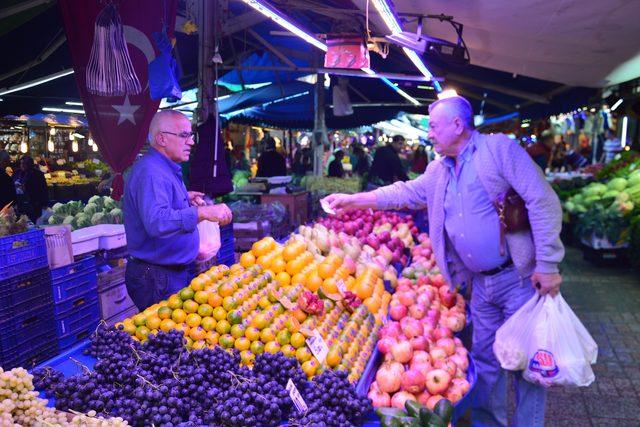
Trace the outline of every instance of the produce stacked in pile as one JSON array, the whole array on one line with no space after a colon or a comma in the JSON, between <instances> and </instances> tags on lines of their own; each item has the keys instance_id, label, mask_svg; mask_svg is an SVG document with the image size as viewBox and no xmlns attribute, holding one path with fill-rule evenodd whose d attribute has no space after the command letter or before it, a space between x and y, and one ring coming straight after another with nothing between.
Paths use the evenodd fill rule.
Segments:
<instances>
[{"instance_id":1,"label":"produce stacked in pile","mask_svg":"<svg viewBox=\"0 0 640 427\"><path fill-rule=\"evenodd\" d=\"M59 409L86 412L92 410L98 413L120 416L134 426L205 425L232 426L277 426L284 418L296 425L325 425L330 426L359 425L371 406L366 398L358 397L346 378L346 373L328 370L308 381L296 360L280 354L261 354L256 357L252 370L241 366L238 351L225 351L219 347L188 351L185 346L183 335L178 331L160 332L141 343L135 342L122 330L100 329L93 338L90 352L98 358L94 372L87 372L65 379L50 374L45 388L48 395L55 397ZM290 380L295 385L308 406L308 411L300 411L294 407L286 387Z\"/></svg>"},{"instance_id":2,"label":"produce stacked in pile","mask_svg":"<svg viewBox=\"0 0 640 427\"><path fill-rule=\"evenodd\" d=\"M627 234L634 208L640 205L640 170L634 170L626 178L620 177L612 178L607 184L597 183L590 184L583 188L581 192L569 198L563 205L565 211L578 216L576 226L576 235L588 242L592 237L605 238L612 243L621 243L627 240Z\"/></svg>"},{"instance_id":3,"label":"produce stacked in pile","mask_svg":"<svg viewBox=\"0 0 640 427\"><path fill-rule=\"evenodd\" d=\"M356 282L337 255L329 254L318 262L300 239L292 239L283 247L269 237L255 243L253 249L241 256L240 263L230 267L216 266L193 279L189 286L178 293L123 322L124 330L141 342L159 331L181 330L186 338L187 347L197 349L214 346L238 350L243 364L251 367L260 353L280 353L297 358L309 378L328 368L349 370L349 381L355 382L359 379L375 345L380 324L360 300L347 293L339 295L338 282L352 283L352 289L356 292L363 290L379 295L384 292L384 286L378 276ZM328 350L325 360L318 360L307 346L307 340L317 332L326 343ZM315 292L321 288L331 297L320 298Z\"/></svg>"},{"instance_id":4,"label":"produce stacked in pile","mask_svg":"<svg viewBox=\"0 0 640 427\"><path fill-rule=\"evenodd\" d=\"M455 404L469 391L470 385L466 378L469 364L468 354L461 341L453 335L465 327L465 299L446 284L436 267L429 238L424 234L419 236L419 244L413 250L415 254L412 265L403 271L403 278L399 279L390 307L390 321L380 330L377 348L384 356L384 362L377 372L369 391L374 407L393 407L404 410L407 400L417 401L432 411L440 400L445 399Z\"/></svg>"},{"instance_id":5,"label":"produce stacked in pile","mask_svg":"<svg viewBox=\"0 0 640 427\"><path fill-rule=\"evenodd\" d=\"M38 392L34 390L33 377L24 368L15 368L9 371L4 371L0 367L0 426L4 427L25 426L48 426L55 427L78 426L125 426L129 424L121 418L95 418L95 413L71 415L58 411L54 408L47 407L47 400L38 397Z\"/></svg>"},{"instance_id":6,"label":"produce stacked in pile","mask_svg":"<svg viewBox=\"0 0 640 427\"><path fill-rule=\"evenodd\" d=\"M13 207L10 203L0 210L0 237L16 234L27 232L29 221L28 216L22 215L18 218Z\"/></svg>"},{"instance_id":7,"label":"produce stacked in pile","mask_svg":"<svg viewBox=\"0 0 640 427\"><path fill-rule=\"evenodd\" d=\"M89 178L83 175L75 175L70 172L62 171L55 172L51 172L46 179L47 185L52 186L68 186L95 183L99 182L99 178Z\"/></svg>"},{"instance_id":8,"label":"produce stacked in pile","mask_svg":"<svg viewBox=\"0 0 640 427\"><path fill-rule=\"evenodd\" d=\"M72 201L64 204L60 203L56 203L52 208L53 214L48 221L49 225L64 224L70 224L73 230L100 224L122 224L122 211L119 203L108 196L92 196L86 205L80 201Z\"/></svg>"}]
</instances>

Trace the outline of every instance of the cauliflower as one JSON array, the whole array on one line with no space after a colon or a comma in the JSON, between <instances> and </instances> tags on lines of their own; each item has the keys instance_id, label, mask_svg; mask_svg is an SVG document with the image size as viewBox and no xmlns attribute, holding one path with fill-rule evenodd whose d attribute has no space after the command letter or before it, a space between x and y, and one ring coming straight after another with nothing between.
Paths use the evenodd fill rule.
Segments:
<instances>
[{"instance_id":1,"label":"cauliflower","mask_svg":"<svg viewBox=\"0 0 640 427\"><path fill-rule=\"evenodd\" d=\"M55 203L52 208L54 214L61 215L65 215L67 208L64 204L60 203Z\"/></svg>"},{"instance_id":2,"label":"cauliflower","mask_svg":"<svg viewBox=\"0 0 640 427\"><path fill-rule=\"evenodd\" d=\"M63 221L62 224L67 224L71 225L75 218L75 217L72 216L71 215L67 216L66 216Z\"/></svg>"},{"instance_id":3,"label":"cauliflower","mask_svg":"<svg viewBox=\"0 0 640 427\"><path fill-rule=\"evenodd\" d=\"M92 215L90 215L85 212L86 213L81 213L77 215L76 216L76 220L77 228L83 228L88 227L92 225L91 221Z\"/></svg>"},{"instance_id":4,"label":"cauliflower","mask_svg":"<svg viewBox=\"0 0 640 427\"><path fill-rule=\"evenodd\" d=\"M104 211L105 210L110 211L119 207L118 203L115 200L108 196L104 196L102 200L103 200Z\"/></svg>"},{"instance_id":5,"label":"cauliflower","mask_svg":"<svg viewBox=\"0 0 640 427\"><path fill-rule=\"evenodd\" d=\"M110 218L111 216L111 222L118 224L121 224L123 221L122 210L119 208L113 208L109 213Z\"/></svg>"},{"instance_id":6,"label":"cauliflower","mask_svg":"<svg viewBox=\"0 0 640 427\"><path fill-rule=\"evenodd\" d=\"M103 198L100 196L93 196L89 199L88 203L93 204L96 206L98 211L101 211L103 208Z\"/></svg>"},{"instance_id":7,"label":"cauliflower","mask_svg":"<svg viewBox=\"0 0 640 427\"><path fill-rule=\"evenodd\" d=\"M91 217L91 221L92 225L96 225L105 223L105 214L102 212L97 212Z\"/></svg>"},{"instance_id":8,"label":"cauliflower","mask_svg":"<svg viewBox=\"0 0 640 427\"><path fill-rule=\"evenodd\" d=\"M48 220L48 224L51 225L57 225L62 224L64 217L57 215L53 214L55 215L50 216Z\"/></svg>"},{"instance_id":9,"label":"cauliflower","mask_svg":"<svg viewBox=\"0 0 640 427\"><path fill-rule=\"evenodd\" d=\"M83 212L90 217L94 214L98 212L98 210L97 206L93 203L88 203L84 208Z\"/></svg>"}]
</instances>

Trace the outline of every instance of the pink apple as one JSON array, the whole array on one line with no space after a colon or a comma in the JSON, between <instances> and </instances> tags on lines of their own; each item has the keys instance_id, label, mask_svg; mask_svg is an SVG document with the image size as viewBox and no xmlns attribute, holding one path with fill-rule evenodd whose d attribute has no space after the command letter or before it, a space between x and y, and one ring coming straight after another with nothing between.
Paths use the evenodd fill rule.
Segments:
<instances>
[{"instance_id":1,"label":"pink apple","mask_svg":"<svg viewBox=\"0 0 640 427\"><path fill-rule=\"evenodd\" d=\"M436 346L432 346L429 353L432 361L435 365L435 360L444 360L447 358L447 354L446 350L441 347Z\"/></svg>"},{"instance_id":2,"label":"pink apple","mask_svg":"<svg viewBox=\"0 0 640 427\"><path fill-rule=\"evenodd\" d=\"M426 351L414 351L413 356L411 363L419 363L417 362L426 363L431 363L431 358L430 354Z\"/></svg>"},{"instance_id":3,"label":"pink apple","mask_svg":"<svg viewBox=\"0 0 640 427\"><path fill-rule=\"evenodd\" d=\"M452 386L447 391L445 395L446 398L454 404L461 400L464 394L458 387Z\"/></svg>"},{"instance_id":4,"label":"pink apple","mask_svg":"<svg viewBox=\"0 0 640 427\"><path fill-rule=\"evenodd\" d=\"M454 354L456 350L455 342L450 338L442 338L437 340L436 344L438 347L442 347L446 352L448 357Z\"/></svg>"},{"instance_id":5,"label":"pink apple","mask_svg":"<svg viewBox=\"0 0 640 427\"><path fill-rule=\"evenodd\" d=\"M452 362L459 368L465 372L468 368L469 363L468 358L457 354L452 355L448 359Z\"/></svg>"},{"instance_id":6,"label":"pink apple","mask_svg":"<svg viewBox=\"0 0 640 427\"><path fill-rule=\"evenodd\" d=\"M437 402L445 398L443 396L438 394L439 395L434 395L430 397L427 401L426 407L431 411L433 411Z\"/></svg>"},{"instance_id":7,"label":"pink apple","mask_svg":"<svg viewBox=\"0 0 640 427\"><path fill-rule=\"evenodd\" d=\"M451 380L451 375L444 370L440 369L434 369L427 374L426 383L426 387L429 393L433 395L443 394L448 388L450 384Z\"/></svg>"},{"instance_id":8,"label":"pink apple","mask_svg":"<svg viewBox=\"0 0 640 427\"><path fill-rule=\"evenodd\" d=\"M452 381L452 385L458 387L461 391L463 395L467 393L468 392L470 388L470 384L469 383L466 379L462 378L454 378Z\"/></svg>"},{"instance_id":9,"label":"pink apple","mask_svg":"<svg viewBox=\"0 0 640 427\"><path fill-rule=\"evenodd\" d=\"M458 368L457 365L453 362L447 359L436 359L438 360L434 360L433 364L436 369L441 369L446 371L452 378L456 373Z\"/></svg>"},{"instance_id":10,"label":"pink apple","mask_svg":"<svg viewBox=\"0 0 640 427\"><path fill-rule=\"evenodd\" d=\"M428 401L428 399L432 396L428 393L429 392L425 390L420 393L421 394L416 395L417 400L421 405L426 406Z\"/></svg>"}]
</instances>

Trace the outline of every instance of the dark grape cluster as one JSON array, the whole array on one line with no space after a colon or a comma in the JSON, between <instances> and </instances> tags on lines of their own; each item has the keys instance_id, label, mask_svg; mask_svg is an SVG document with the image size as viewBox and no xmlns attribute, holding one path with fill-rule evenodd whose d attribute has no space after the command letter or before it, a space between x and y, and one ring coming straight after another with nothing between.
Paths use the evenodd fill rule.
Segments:
<instances>
[{"instance_id":1,"label":"dark grape cluster","mask_svg":"<svg viewBox=\"0 0 640 427\"><path fill-rule=\"evenodd\" d=\"M348 427L361 425L364 417L373 408L368 398L357 395L354 388L347 379L348 375L345 371L335 371L327 370L313 379L303 396L309 410L302 414L295 409L290 419L291 424L313 427Z\"/></svg>"},{"instance_id":2,"label":"dark grape cluster","mask_svg":"<svg viewBox=\"0 0 640 427\"><path fill-rule=\"evenodd\" d=\"M47 396L50 397L52 396L52 391L57 385L60 382L64 379L64 375L62 373L55 370L49 367L36 369L32 372L33 378L33 384L36 389L44 391Z\"/></svg>"},{"instance_id":3,"label":"dark grape cluster","mask_svg":"<svg viewBox=\"0 0 640 427\"><path fill-rule=\"evenodd\" d=\"M46 390L50 397L55 397L57 409L85 412L92 410L105 417L122 417L134 426L198 426L211 425L232 427L239 426L276 426L289 416L303 425L332 426L346 426L357 425L362 416L369 408L368 400L357 398L353 388L342 373L325 372L311 382L307 380L297 361L282 354L263 354L256 357L253 369L240 366L240 357L237 351L226 351L219 347L188 351L184 344L184 337L180 331L161 332L151 336L143 343L136 342L120 330L103 328L98 330L93 338L89 352L99 356L92 372L88 370L69 378L63 378L62 374L46 368L36 374L37 389ZM301 415L295 410L285 387L290 378L309 404L309 412Z\"/></svg>"},{"instance_id":4,"label":"dark grape cluster","mask_svg":"<svg viewBox=\"0 0 640 427\"><path fill-rule=\"evenodd\" d=\"M121 328L108 327L104 324L101 323L92 336L89 347L85 350L85 354L90 355L96 358L101 358L106 356L116 350L121 351L124 349L139 347L139 343L131 339L131 336Z\"/></svg>"}]
</instances>

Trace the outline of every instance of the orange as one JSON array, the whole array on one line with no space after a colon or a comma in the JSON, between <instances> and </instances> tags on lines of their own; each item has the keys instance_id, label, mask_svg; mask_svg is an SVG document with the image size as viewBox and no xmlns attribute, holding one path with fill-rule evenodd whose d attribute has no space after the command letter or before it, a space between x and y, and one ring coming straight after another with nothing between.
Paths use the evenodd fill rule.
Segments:
<instances>
[{"instance_id":1,"label":"orange","mask_svg":"<svg viewBox=\"0 0 640 427\"><path fill-rule=\"evenodd\" d=\"M281 348L280 344L276 341L271 341L264 345L264 352L274 354L278 352Z\"/></svg>"},{"instance_id":2,"label":"orange","mask_svg":"<svg viewBox=\"0 0 640 427\"><path fill-rule=\"evenodd\" d=\"M190 282L190 288L194 291L199 291L203 290L206 284L207 280L201 275L200 275L196 277Z\"/></svg>"},{"instance_id":3,"label":"orange","mask_svg":"<svg viewBox=\"0 0 640 427\"><path fill-rule=\"evenodd\" d=\"M318 275L323 279L327 279L332 277L333 276L335 272L335 268L330 263L324 262L318 266L317 272L318 270Z\"/></svg>"},{"instance_id":4,"label":"orange","mask_svg":"<svg viewBox=\"0 0 640 427\"><path fill-rule=\"evenodd\" d=\"M144 326L146 322L146 316L140 312L132 317L133 323L136 326Z\"/></svg>"},{"instance_id":5,"label":"orange","mask_svg":"<svg viewBox=\"0 0 640 427\"><path fill-rule=\"evenodd\" d=\"M202 320L201 316L195 313L190 313L192 314L187 315L185 321L189 327L193 328L199 326L200 326Z\"/></svg>"},{"instance_id":6,"label":"orange","mask_svg":"<svg viewBox=\"0 0 640 427\"><path fill-rule=\"evenodd\" d=\"M285 271L287 264L283 258L279 257L272 261L272 262L270 266L271 271L277 275L278 273L283 272Z\"/></svg>"},{"instance_id":7,"label":"orange","mask_svg":"<svg viewBox=\"0 0 640 427\"><path fill-rule=\"evenodd\" d=\"M198 303L192 300L185 300L183 304L183 310L188 313L196 313L199 307Z\"/></svg>"},{"instance_id":8,"label":"orange","mask_svg":"<svg viewBox=\"0 0 640 427\"><path fill-rule=\"evenodd\" d=\"M163 319L160 324L160 330L167 332L175 328L176 325L174 321L170 319Z\"/></svg>"},{"instance_id":9,"label":"orange","mask_svg":"<svg viewBox=\"0 0 640 427\"><path fill-rule=\"evenodd\" d=\"M183 288L178 294L180 298L184 301L190 300L193 299L195 293L192 289L187 287L188 288Z\"/></svg>"},{"instance_id":10,"label":"orange","mask_svg":"<svg viewBox=\"0 0 640 427\"><path fill-rule=\"evenodd\" d=\"M265 270L269 268L272 260L271 259L271 258L265 255L261 256L259 256L257 260L257 264Z\"/></svg>"},{"instance_id":11,"label":"orange","mask_svg":"<svg viewBox=\"0 0 640 427\"><path fill-rule=\"evenodd\" d=\"M200 326L207 331L211 331L215 329L217 322L213 317L203 317Z\"/></svg>"},{"instance_id":12,"label":"orange","mask_svg":"<svg viewBox=\"0 0 640 427\"><path fill-rule=\"evenodd\" d=\"M222 305L222 303L223 297L217 293L210 293L209 296L208 301L207 301L209 305L215 308Z\"/></svg>"},{"instance_id":13,"label":"orange","mask_svg":"<svg viewBox=\"0 0 640 427\"><path fill-rule=\"evenodd\" d=\"M310 360L313 356L309 349L306 347L301 347L296 349L295 354L296 357L300 363L306 362L306 361Z\"/></svg>"},{"instance_id":14,"label":"orange","mask_svg":"<svg viewBox=\"0 0 640 427\"><path fill-rule=\"evenodd\" d=\"M146 326L151 330L158 329L161 323L162 318L161 320L157 315L152 315L147 318L146 322Z\"/></svg>"},{"instance_id":15,"label":"orange","mask_svg":"<svg viewBox=\"0 0 640 427\"><path fill-rule=\"evenodd\" d=\"M290 343L293 347L297 349L303 347L305 344L306 340L303 334L299 332L296 332L292 334L290 339Z\"/></svg>"},{"instance_id":16,"label":"orange","mask_svg":"<svg viewBox=\"0 0 640 427\"><path fill-rule=\"evenodd\" d=\"M306 278L304 274L300 273L296 274L291 278L291 284L294 285L299 285L306 286Z\"/></svg>"},{"instance_id":17,"label":"orange","mask_svg":"<svg viewBox=\"0 0 640 427\"><path fill-rule=\"evenodd\" d=\"M222 298L233 295L234 291L235 292L233 284L228 282L226 282L221 284L218 288L218 293Z\"/></svg>"},{"instance_id":18,"label":"orange","mask_svg":"<svg viewBox=\"0 0 640 427\"><path fill-rule=\"evenodd\" d=\"M300 252L297 247L293 244L286 245L283 251L283 257L286 262L290 261L294 259L298 256Z\"/></svg>"},{"instance_id":19,"label":"orange","mask_svg":"<svg viewBox=\"0 0 640 427\"><path fill-rule=\"evenodd\" d=\"M288 344L286 345L281 347L281 351L285 356L290 357L294 357L296 353L296 350L292 345Z\"/></svg>"},{"instance_id":20,"label":"orange","mask_svg":"<svg viewBox=\"0 0 640 427\"><path fill-rule=\"evenodd\" d=\"M341 266L343 262L341 258L337 255L333 253L331 253L325 258L324 262L330 264L336 269Z\"/></svg>"},{"instance_id":21,"label":"orange","mask_svg":"<svg viewBox=\"0 0 640 427\"><path fill-rule=\"evenodd\" d=\"M296 309L293 313L293 315L299 322L303 322L306 320L307 316L307 315L304 311L300 309Z\"/></svg>"},{"instance_id":22,"label":"orange","mask_svg":"<svg viewBox=\"0 0 640 427\"><path fill-rule=\"evenodd\" d=\"M364 282L361 282L356 284L353 290L354 293L363 301L373 295L373 286L370 285Z\"/></svg>"},{"instance_id":23,"label":"orange","mask_svg":"<svg viewBox=\"0 0 640 427\"><path fill-rule=\"evenodd\" d=\"M259 339L260 337L260 330L253 326L249 326L245 331L245 337L247 338L251 341L255 341Z\"/></svg>"},{"instance_id":24,"label":"orange","mask_svg":"<svg viewBox=\"0 0 640 427\"><path fill-rule=\"evenodd\" d=\"M364 300L363 303L369 310L371 313L375 314L380 309L381 301L380 299L376 299L375 297L369 297Z\"/></svg>"},{"instance_id":25,"label":"orange","mask_svg":"<svg viewBox=\"0 0 640 427\"><path fill-rule=\"evenodd\" d=\"M322 286L322 291L326 294L336 294L339 292L337 287L336 280L331 277L324 280Z\"/></svg>"},{"instance_id":26,"label":"orange","mask_svg":"<svg viewBox=\"0 0 640 427\"><path fill-rule=\"evenodd\" d=\"M312 358L311 359L304 362L301 367L303 371L309 378L315 375L318 369L319 365L319 364L317 360L318 359Z\"/></svg>"},{"instance_id":27,"label":"orange","mask_svg":"<svg viewBox=\"0 0 640 427\"><path fill-rule=\"evenodd\" d=\"M209 297L209 293L203 290L201 290L196 292L193 299L199 304L202 304L207 303Z\"/></svg>"},{"instance_id":28,"label":"orange","mask_svg":"<svg viewBox=\"0 0 640 427\"><path fill-rule=\"evenodd\" d=\"M178 309L182 307L182 301L180 297L176 294L174 294L169 297L167 301L168 303L168 307L172 309Z\"/></svg>"},{"instance_id":29,"label":"orange","mask_svg":"<svg viewBox=\"0 0 640 427\"><path fill-rule=\"evenodd\" d=\"M202 328L198 326L190 329L189 333L189 337L195 341L204 340L207 334L207 332Z\"/></svg>"},{"instance_id":30,"label":"orange","mask_svg":"<svg viewBox=\"0 0 640 427\"><path fill-rule=\"evenodd\" d=\"M159 308L157 314L159 318L163 320L165 319L169 319L173 310L167 306L164 306Z\"/></svg>"},{"instance_id":31,"label":"orange","mask_svg":"<svg viewBox=\"0 0 640 427\"><path fill-rule=\"evenodd\" d=\"M173 321L179 324L184 322L187 316L187 314L184 310L180 309L174 309L172 313L171 318Z\"/></svg>"},{"instance_id":32,"label":"orange","mask_svg":"<svg viewBox=\"0 0 640 427\"><path fill-rule=\"evenodd\" d=\"M260 335L260 340L264 343L270 342L271 341L275 341L276 337L275 333L269 328L265 328L267 329L263 329Z\"/></svg>"},{"instance_id":33,"label":"orange","mask_svg":"<svg viewBox=\"0 0 640 427\"><path fill-rule=\"evenodd\" d=\"M304 263L302 259L298 258L288 262L286 268L286 272L291 276L298 274L302 269L304 267Z\"/></svg>"},{"instance_id":34,"label":"orange","mask_svg":"<svg viewBox=\"0 0 640 427\"><path fill-rule=\"evenodd\" d=\"M138 326L136 329L136 335L135 336L142 341L143 340L145 340L148 336L150 332L150 330L145 326Z\"/></svg>"},{"instance_id":35,"label":"orange","mask_svg":"<svg viewBox=\"0 0 640 427\"><path fill-rule=\"evenodd\" d=\"M339 346L335 346L331 348L327 354L325 362L326 362L329 367L333 368L339 365L342 359L342 352Z\"/></svg>"},{"instance_id":36,"label":"orange","mask_svg":"<svg viewBox=\"0 0 640 427\"><path fill-rule=\"evenodd\" d=\"M200 316L205 317L207 317L212 316L213 312L214 309L208 304L204 303L199 306L197 312Z\"/></svg>"},{"instance_id":37,"label":"orange","mask_svg":"<svg viewBox=\"0 0 640 427\"><path fill-rule=\"evenodd\" d=\"M206 342L211 346L217 345L220 335L218 332L214 331L209 331L206 335Z\"/></svg>"},{"instance_id":38,"label":"orange","mask_svg":"<svg viewBox=\"0 0 640 427\"><path fill-rule=\"evenodd\" d=\"M282 271L276 275L276 280L280 285L281 286L289 286L291 279L290 275L286 272Z\"/></svg>"},{"instance_id":39,"label":"orange","mask_svg":"<svg viewBox=\"0 0 640 427\"><path fill-rule=\"evenodd\" d=\"M241 255L240 259L240 263L243 267L248 268L254 265L256 261L256 259L254 255L250 252L246 252Z\"/></svg>"},{"instance_id":40,"label":"orange","mask_svg":"<svg viewBox=\"0 0 640 427\"><path fill-rule=\"evenodd\" d=\"M310 291L315 292L321 287L323 283L323 279L315 272L313 273L312 273L307 277L306 286Z\"/></svg>"}]
</instances>

